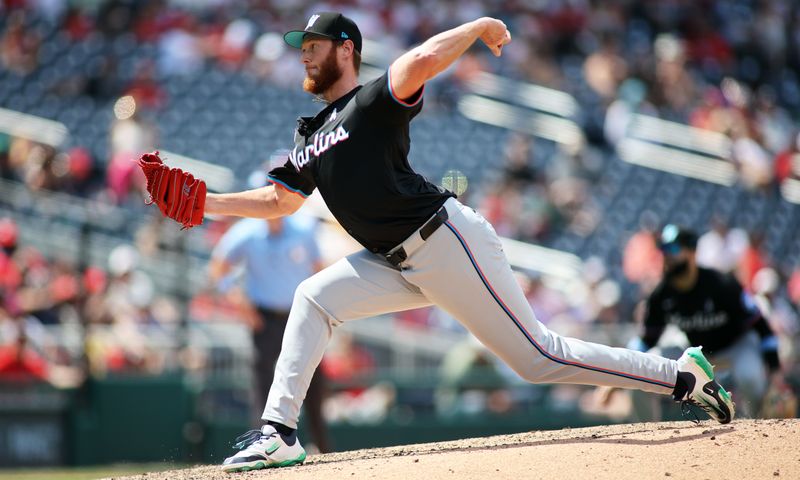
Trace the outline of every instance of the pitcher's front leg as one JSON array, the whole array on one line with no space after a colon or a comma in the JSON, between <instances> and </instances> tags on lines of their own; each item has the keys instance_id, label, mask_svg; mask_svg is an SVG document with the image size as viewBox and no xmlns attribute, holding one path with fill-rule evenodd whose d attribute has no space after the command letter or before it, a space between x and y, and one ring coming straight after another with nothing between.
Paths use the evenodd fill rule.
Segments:
<instances>
[{"instance_id":1,"label":"pitcher's front leg","mask_svg":"<svg viewBox=\"0 0 800 480\"><path fill-rule=\"evenodd\" d=\"M296 291L273 381L262 419L279 423L296 429L302 403L315 370L320 362L332 333L332 328L346 321L427 306L431 304L419 289L405 280L397 269L391 266L380 256L362 250L344 258L301 283Z\"/></svg>"}]
</instances>

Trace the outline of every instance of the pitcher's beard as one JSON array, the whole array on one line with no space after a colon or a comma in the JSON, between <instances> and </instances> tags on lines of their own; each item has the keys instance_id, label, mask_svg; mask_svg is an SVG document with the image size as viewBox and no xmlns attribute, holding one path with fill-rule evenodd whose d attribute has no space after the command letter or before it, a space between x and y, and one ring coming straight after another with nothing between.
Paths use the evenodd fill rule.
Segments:
<instances>
[{"instance_id":1,"label":"pitcher's beard","mask_svg":"<svg viewBox=\"0 0 800 480\"><path fill-rule=\"evenodd\" d=\"M303 82L303 90L315 95L319 95L330 89L342 76L342 71L339 67L336 57L336 49L335 47L330 50L328 55L320 65L318 73L314 78L307 74Z\"/></svg>"}]
</instances>

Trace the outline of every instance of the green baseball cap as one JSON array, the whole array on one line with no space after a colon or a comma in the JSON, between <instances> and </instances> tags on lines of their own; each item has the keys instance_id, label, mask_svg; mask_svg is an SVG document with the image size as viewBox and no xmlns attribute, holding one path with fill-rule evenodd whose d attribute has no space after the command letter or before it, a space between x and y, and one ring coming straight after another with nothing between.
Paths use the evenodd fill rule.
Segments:
<instances>
[{"instance_id":1,"label":"green baseball cap","mask_svg":"<svg viewBox=\"0 0 800 480\"><path fill-rule=\"evenodd\" d=\"M295 30L285 33L284 39L287 44L295 48L301 48L303 40L307 34L312 34L321 36L335 40L352 40L356 51L361 52L362 44L362 36L355 22L340 13L332 12L321 12L310 17L304 30Z\"/></svg>"}]
</instances>

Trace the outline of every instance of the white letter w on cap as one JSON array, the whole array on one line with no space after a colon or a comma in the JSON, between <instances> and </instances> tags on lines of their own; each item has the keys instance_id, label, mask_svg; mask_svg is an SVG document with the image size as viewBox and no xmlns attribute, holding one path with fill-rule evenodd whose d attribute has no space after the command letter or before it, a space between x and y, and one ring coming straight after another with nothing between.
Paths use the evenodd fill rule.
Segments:
<instances>
[{"instance_id":1,"label":"white letter w on cap","mask_svg":"<svg viewBox=\"0 0 800 480\"><path fill-rule=\"evenodd\" d=\"M305 30L306 30L312 27L313 25L320 16L321 15L316 14L311 16L305 28Z\"/></svg>"}]
</instances>

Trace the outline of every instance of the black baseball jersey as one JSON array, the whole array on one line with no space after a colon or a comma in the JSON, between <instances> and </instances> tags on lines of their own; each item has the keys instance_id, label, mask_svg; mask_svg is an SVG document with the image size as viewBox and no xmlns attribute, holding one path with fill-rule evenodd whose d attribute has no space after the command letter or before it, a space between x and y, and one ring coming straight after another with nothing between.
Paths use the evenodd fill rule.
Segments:
<instances>
[{"instance_id":1,"label":"black baseball jersey","mask_svg":"<svg viewBox=\"0 0 800 480\"><path fill-rule=\"evenodd\" d=\"M295 138L295 145L286 164L269 172L270 180L306 197L317 188L334 216L353 238L371 251L385 253L408 237L426 221L453 193L434 185L412 170L407 158L410 149L409 124L422 108L422 89L407 102L398 99L392 94L388 70L383 76L356 88L330 104L314 117L300 117Z\"/></svg>"},{"instance_id":2,"label":"black baseball jersey","mask_svg":"<svg viewBox=\"0 0 800 480\"><path fill-rule=\"evenodd\" d=\"M733 345L744 333L754 327L763 339L772 336L772 331L751 297L744 291L739 283L733 276L704 268L699 268L698 277L694 288L684 292L676 290L663 280L648 298L642 339L646 347L651 348L657 343L667 324L674 324L685 333L692 346L702 345L707 353L712 354Z\"/></svg>"}]
</instances>

